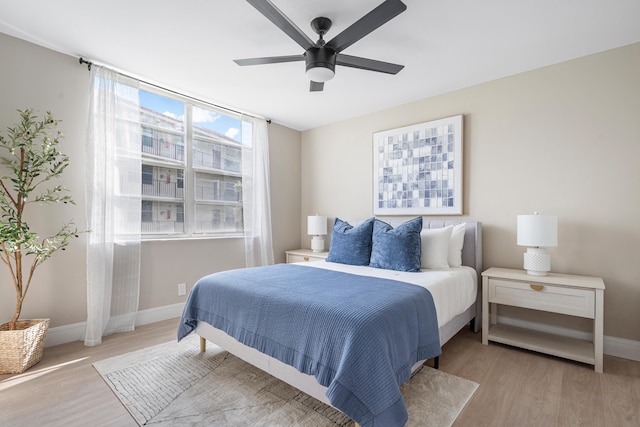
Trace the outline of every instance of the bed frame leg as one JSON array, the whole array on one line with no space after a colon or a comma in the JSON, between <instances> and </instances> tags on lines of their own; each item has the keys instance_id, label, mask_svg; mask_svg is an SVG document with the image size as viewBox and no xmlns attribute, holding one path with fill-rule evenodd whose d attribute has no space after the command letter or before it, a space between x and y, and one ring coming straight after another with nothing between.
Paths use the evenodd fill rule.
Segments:
<instances>
[{"instance_id":1,"label":"bed frame leg","mask_svg":"<svg viewBox=\"0 0 640 427\"><path fill-rule=\"evenodd\" d=\"M470 329L473 333L477 333L481 330L482 324L481 320L476 320L480 318L477 316L470 321Z\"/></svg>"},{"instance_id":2,"label":"bed frame leg","mask_svg":"<svg viewBox=\"0 0 640 427\"><path fill-rule=\"evenodd\" d=\"M200 337L200 352L204 353L205 351L206 353L206 339L204 337Z\"/></svg>"},{"instance_id":3,"label":"bed frame leg","mask_svg":"<svg viewBox=\"0 0 640 427\"><path fill-rule=\"evenodd\" d=\"M439 356L438 356L434 358L434 369L439 369Z\"/></svg>"}]
</instances>

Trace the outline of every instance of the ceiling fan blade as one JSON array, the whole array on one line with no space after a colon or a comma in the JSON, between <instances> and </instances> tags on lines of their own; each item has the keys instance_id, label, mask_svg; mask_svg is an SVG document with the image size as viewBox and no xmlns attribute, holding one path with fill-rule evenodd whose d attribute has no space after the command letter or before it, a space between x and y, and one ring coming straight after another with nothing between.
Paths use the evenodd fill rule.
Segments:
<instances>
[{"instance_id":1,"label":"ceiling fan blade","mask_svg":"<svg viewBox=\"0 0 640 427\"><path fill-rule=\"evenodd\" d=\"M241 66L259 65L290 62L303 61L305 60L305 56L302 54L297 55L281 56L271 57L249 58L242 59L238 59L234 60L235 63Z\"/></svg>"},{"instance_id":2,"label":"ceiling fan blade","mask_svg":"<svg viewBox=\"0 0 640 427\"><path fill-rule=\"evenodd\" d=\"M319 91L323 91L324 83L325 82L320 82L310 81L310 91L313 92Z\"/></svg>"},{"instance_id":3,"label":"ceiling fan blade","mask_svg":"<svg viewBox=\"0 0 640 427\"><path fill-rule=\"evenodd\" d=\"M386 0L384 2L343 31L325 45L331 48L338 52L340 52L395 17L396 16L406 10L407 6L400 0Z\"/></svg>"},{"instance_id":4,"label":"ceiling fan blade","mask_svg":"<svg viewBox=\"0 0 640 427\"><path fill-rule=\"evenodd\" d=\"M336 64L349 67L391 74L396 74L405 67L405 66L396 64L375 60L342 54L338 54L336 60Z\"/></svg>"},{"instance_id":5,"label":"ceiling fan blade","mask_svg":"<svg viewBox=\"0 0 640 427\"><path fill-rule=\"evenodd\" d=\"M250 4L284 32L305 50L306 50L316 45L312 40L269 0L246 0Z\"/></svg>"}]
</instances>

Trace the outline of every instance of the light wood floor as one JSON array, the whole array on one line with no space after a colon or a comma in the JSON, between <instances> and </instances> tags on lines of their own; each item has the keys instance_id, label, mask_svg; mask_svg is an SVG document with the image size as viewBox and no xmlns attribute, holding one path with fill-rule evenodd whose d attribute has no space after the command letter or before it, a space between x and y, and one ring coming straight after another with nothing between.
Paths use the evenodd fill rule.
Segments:
<instances>
[{"instance_id":1,"label":"light wood floor","mask_svg":"<svg viewBox=\"0 0 640 427\"><path fill-rule=\"evenodd\" d=\"M444 347L440 363L440 370L477 382L480 386L455 423L454 427L469 426L640 426L640 363L605 355L604 374L597 374L589 366L496 344L482 346L479 335L464 329ZM46 348L42 361L22 375L0 375L0 426L135 426L136 424L92 366L92 362L175 339L177 323L177 319L140 327L134 332L108 336L100 347L85 347L81 342L77 342Z\"/></svg>"}]
</instances>

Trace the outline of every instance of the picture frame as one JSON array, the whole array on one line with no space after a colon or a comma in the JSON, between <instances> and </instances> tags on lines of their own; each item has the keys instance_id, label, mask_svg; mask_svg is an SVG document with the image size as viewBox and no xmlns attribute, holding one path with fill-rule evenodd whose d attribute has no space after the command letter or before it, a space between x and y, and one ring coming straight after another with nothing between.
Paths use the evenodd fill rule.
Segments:
<instances>
[{"instance_id":1,"label":"picture frame","mask_svg":"<svg viewBox=\"0 0 640 427\"><path fill-rule=\"evenodd\" d=\"M373 133L373 215L461 215L463 211L462 201L463 197L463 114L380 132Z\"/></svg>"}]
</instances>

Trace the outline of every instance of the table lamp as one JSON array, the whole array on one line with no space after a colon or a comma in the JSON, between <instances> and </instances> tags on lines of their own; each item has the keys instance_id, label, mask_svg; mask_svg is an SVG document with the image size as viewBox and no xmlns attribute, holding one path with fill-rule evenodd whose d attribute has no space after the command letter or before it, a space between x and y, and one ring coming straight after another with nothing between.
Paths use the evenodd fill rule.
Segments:
<instances>
[{"instance_id":1,"label":"table lamp","mask_svg":"<svg viewBox=\"0 0 640 427\"><path fill-rule=\"evenodd\" d=\"M546 276L550 269L550 257L545 248L557 246L557 216L553 215L540 215L536 212L532 215L517 215L517 245L529 247L524 255L524 268L528 274L536 276Z\"/></svg>"},{"instance_id":2,"label":"table lamp","mask_svg":"<svg viewBox=\"0 0 640 427\"><path fill-rule=\"evenodd\" d=\"M327 216L313 215L315 216L308 216L307 231L309 235L313 236L311 240L311 248L313 252L320 252L324 251L324 237L327 233Z\"/></svg>"}]
</instances>

